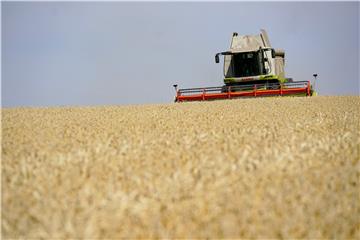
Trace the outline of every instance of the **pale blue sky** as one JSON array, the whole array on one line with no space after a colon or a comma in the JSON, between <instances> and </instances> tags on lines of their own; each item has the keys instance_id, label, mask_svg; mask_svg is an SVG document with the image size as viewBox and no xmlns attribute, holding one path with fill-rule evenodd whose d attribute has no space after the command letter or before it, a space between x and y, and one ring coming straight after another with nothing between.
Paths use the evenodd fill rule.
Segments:
<instances>
[{"instance_id":1,"label":"pale blue sky","mask_svg":"<svg viewBox=\"0 0 360 240\"><path fill-rule=\"evenodd\" d=\"M359 2L302 2L298 3L286 2L232 2L226 3L148 2L2 2L2 107L27 106L101 105L113 105L173 102L174 93L172 84L176 83L183 87L218 86L223 85L222 64L214 63L214 53L228 49L232 32L243 34L258 34L261 27L266 29L273 47L286 49L286 76L299 80L312 80L315 72L319 74L316 87L320 95L359 95Z\"/></svg>"}]
</instances>

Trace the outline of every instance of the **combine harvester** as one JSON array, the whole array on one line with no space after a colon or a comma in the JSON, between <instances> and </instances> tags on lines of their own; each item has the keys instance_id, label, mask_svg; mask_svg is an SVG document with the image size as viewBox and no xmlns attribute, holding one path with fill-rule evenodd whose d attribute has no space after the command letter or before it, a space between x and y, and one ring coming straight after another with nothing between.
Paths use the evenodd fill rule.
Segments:
<instances>
[{"instance_id":1,"label":"combine harvester","mask_svg":"<svg viewBox=\"0 0 360 240\"><path fill-rule=\"evenodd\" d=\"M192 101L198 101L222 99L229 99L243 97L287 96L311 96L315 93L312 86L309 81L300 81L296 82L289 78L285 78L284 66L285 64L285 52L282 50L275 50L272 48L265 30L261 30L260 35L249 35L241 36L236 33L233 34L229 51L217 53L215 57L216 64L220 61L219 56L224 54L224 86L212 87L177 89L177 85L174 85L176 92L175 102ZM317 75L314 74L315 80Z\"/></svg>"}]
</instances>

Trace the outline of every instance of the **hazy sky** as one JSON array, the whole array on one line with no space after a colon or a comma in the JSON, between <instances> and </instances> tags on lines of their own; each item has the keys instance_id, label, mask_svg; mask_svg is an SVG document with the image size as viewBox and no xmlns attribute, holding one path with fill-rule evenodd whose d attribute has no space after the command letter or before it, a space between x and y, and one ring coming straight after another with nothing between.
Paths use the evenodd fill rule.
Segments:
<instances>
[{"instance_id":1,"label":"hazy sky","mask_svg":"<svg viewBox=\"0 0 360 240\"><path fill-rule=\"evenodd\" d=\"M320 95L359 95L359 2L302 2L298 3L284 2L232 2L228 3L150 2L2 2L2 107L27 106L95 105L111 105L173 102L174 92L172 85L176 83L183 87L218 86L223 85L223 65L214 63L214 53L228 49L232 32L243 34L258 34L261 27L267 30L272 46L286 50L286 75L296 80L313 80L312 73L319 73L316 87Z\"/></svg>"}]
</instances>

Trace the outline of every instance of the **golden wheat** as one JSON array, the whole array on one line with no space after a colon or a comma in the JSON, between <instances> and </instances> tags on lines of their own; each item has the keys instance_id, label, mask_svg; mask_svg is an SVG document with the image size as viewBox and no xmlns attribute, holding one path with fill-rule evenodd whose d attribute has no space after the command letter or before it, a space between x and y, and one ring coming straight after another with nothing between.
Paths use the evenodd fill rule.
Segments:
<instances>
[{"instance_id":1,"label":"golden wheat","mask_svg":"<svg viewBox=\"0 0 360 240\"><path fill-rule=\"evenodd\" d=\"M304 97L300 98L268 98L158 105L56 108L26 108L2 109L2 238L186 238L207 237L260 238L360 238L359 223L360 212L359 199L360 97Z\"/></svg>"}]
</instances>

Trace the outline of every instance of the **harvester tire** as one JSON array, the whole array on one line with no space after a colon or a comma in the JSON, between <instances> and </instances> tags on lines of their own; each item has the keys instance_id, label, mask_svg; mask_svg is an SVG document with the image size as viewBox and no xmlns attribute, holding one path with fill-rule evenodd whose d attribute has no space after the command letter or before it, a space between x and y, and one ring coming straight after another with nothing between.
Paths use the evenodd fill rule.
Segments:
<instances>
[{"instance_id":1,"label":"harvester tire","mask_svg":"<svg viewBox=\"0 0 360 240\"><path fill-rule=\"evenodd\" d=\"M228 91L228 86L224 85L223 87L222 85L221 93L227 93Z\"/></svg>"}]
</instances>

